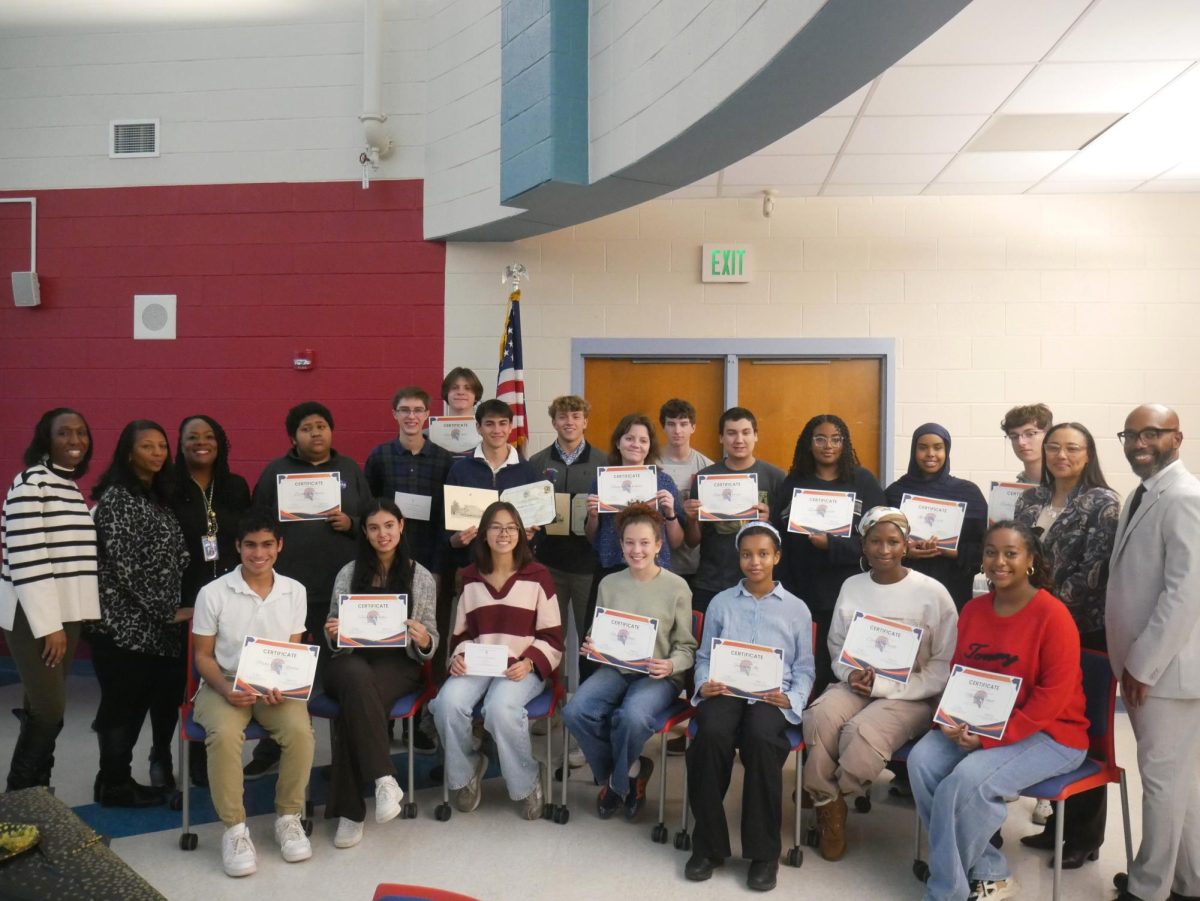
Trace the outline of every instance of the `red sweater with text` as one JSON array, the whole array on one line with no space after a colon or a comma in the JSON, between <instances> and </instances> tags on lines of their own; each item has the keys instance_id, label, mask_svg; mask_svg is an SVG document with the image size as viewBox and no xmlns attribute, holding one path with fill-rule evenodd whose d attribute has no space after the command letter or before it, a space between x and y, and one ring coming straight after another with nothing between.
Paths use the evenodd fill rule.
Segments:
<instances>
[{"instance_id":1,"label":"red sweater with text","mask_svg":"<svg viewBox=\"0 0 1200 901\"><path fill-rule=\"evenodd\" d=\"M995 615L992 592L969 601L959 616L957 646L951 663L1023 679L1016 703L1001 741L980 737L984 748L1013 744L1041 731L1060 744L1081 750L1089 746L1080 660L1080 641L1077 627L1066 605L1046 591L1041 589L1019 613L1005 617Z\"/></svg>"}]
</instances>

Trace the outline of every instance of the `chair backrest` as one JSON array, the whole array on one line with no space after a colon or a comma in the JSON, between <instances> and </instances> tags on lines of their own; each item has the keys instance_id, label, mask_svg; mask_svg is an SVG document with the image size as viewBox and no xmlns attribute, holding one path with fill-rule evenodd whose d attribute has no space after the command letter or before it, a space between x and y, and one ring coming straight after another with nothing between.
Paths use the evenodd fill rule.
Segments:
<instances>
[{"instance_id":1,"label":"chair backrest","mask_svg":"<svg viewBox=\"0 0 1200 901\"><path fill-rule=\"evenodd\" d=\"M1115 746L1113 725L1115 713L1117 683L1112 671L1108 655L1102 652L1085 649L1081 652L1082 685L1085 696L1085 709L1089 724L1089 756L1101 760L1110 765L1115 765Z\"/></svg>"},{"instance_id":2,"label":"chair backrest","mask_svg":"<svg viewBox=\"0 0 1200 901\"><path fill-rule=\"evenodd\" d=\"M187 632L187 673L184 703L190 703L199 687L200 676L196 667L193 643L193 635L191 622L189 620Z\"/></svg>"},{"instance_id":3,"label":"chair backrest","mask_svg":"<svg viewBox=\"0 0 1200 901\"><path fill-rule=\"evenodd\" d=\"M692 633L698 645L702 639L703 631L704 613L693 609L692 614ZM694 692L694 673L695 669L693 660L693 666L689 668L684 677L684 689L686 698L690 699Z\"/></svg>"}]
</instances>

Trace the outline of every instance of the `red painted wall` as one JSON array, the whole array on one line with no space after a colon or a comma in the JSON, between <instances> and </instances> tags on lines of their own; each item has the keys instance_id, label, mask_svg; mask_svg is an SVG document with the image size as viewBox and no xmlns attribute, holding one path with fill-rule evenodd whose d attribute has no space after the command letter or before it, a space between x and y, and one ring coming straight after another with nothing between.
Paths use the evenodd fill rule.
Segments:
<instances>
[{"instance_id":1,"label":"red painted wall","mask_svg":"<svg viewBox=\"0 0 1200 901\"><path fill-rule=\"evenodd\" d=\"M388 404L395 388L412 382L427 388L439 406L443 347L444 245L422 239L421 181L373 181L368 191L356 183L263 184L96 189L27 192L38 197L38 264L43 306L34 309L14 308L8 284L10 271L28 269L28 205L0 204L0 478L6 489L42 411L62 404L80 409L91 423L96 451L86 486L107 466L120 428L133 418L153 418L168 428L173 453L178 423L184 415L205 412L222 422L231 438L233 469L254 482L264 462L287 451L284 416L290 405L312 398L328 405L335 419L335 448L362 462L370 448L395 434ZM177 294L177 341L133 341L133 294ZM317 366L306 373L290 368L294 350L314 348Z\"/></svg>"}]
</instances>

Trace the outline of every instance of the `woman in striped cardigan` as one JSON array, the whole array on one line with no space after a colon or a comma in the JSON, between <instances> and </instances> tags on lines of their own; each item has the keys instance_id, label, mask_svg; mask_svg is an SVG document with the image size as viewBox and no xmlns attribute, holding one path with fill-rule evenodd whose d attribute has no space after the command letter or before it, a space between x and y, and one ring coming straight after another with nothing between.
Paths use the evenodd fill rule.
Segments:
<instances>
[{"instance_id":1,"label":"woman in striped cardigan","mask_svg":"<svg viewBox=\"0 0 1200 901\"><path fill-rule=\"evenodd\" d=\"M472 714L481 700L484 726L494 740L503 777L511 799L522 802L522 813L528 820L542 817L544 773L533 757L525 705L538 695L561 662L562 630L554 583L547 568L534 561L518 511L509 503L494 502L484 512L472 547L473 563L462 571L462 588L449 646L450 676L431 705L445 754L445 777L458 809L467 813L479 806L481 781L488 764L487 756L472 749ZM473 675L467 667L465 652L469 644L504 647L508 665L502 676Z\"/></svg>"},{"instance_id":2,"label":"woman in striped cardigan","mask_svg":"<svg viewBox=\"0 0 1200 901\"><path fill-rule=\"evenodd\" d=\"M20 730L7 779L7 790L49 784L56 739L63 726L66 678L80 634L82 621L99 618L96 530L76 480L85 473L93 452L88 425L80 413L65 407L46 411L35 428L33 440L24 454L24 470L15 478L5 500L0 525L4 541L3 562L0 566L0 626L21 678L24 696Z\"/></svg>"}]
</instances>

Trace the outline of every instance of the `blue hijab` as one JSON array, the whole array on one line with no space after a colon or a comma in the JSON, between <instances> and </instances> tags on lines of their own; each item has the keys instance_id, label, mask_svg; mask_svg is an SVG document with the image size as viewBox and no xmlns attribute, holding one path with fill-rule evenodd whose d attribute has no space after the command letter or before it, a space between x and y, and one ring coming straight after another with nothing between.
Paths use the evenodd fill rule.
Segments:
<instances>
[{"instance_id":1,"label":"blue hijab","mask_svg":"<svg viewBox=\"0 0 1200 901\"><path fill-rule=\"evenodd\" d=\"M950 432L939 424L930 422L918 426L912 435L907 473L888 487L885 493L889 504L898 507L904 493L914 494L946 500L966 502L967 506L966 518L987 519L987 508L980 489L971 481L954 477L950 473L950 456L952 441ZM919 466L916 456L918 438L931 434L940 437L945 445L945 459L942 467L936 474L928 475Z\"/></svg>"}]
</instances>

